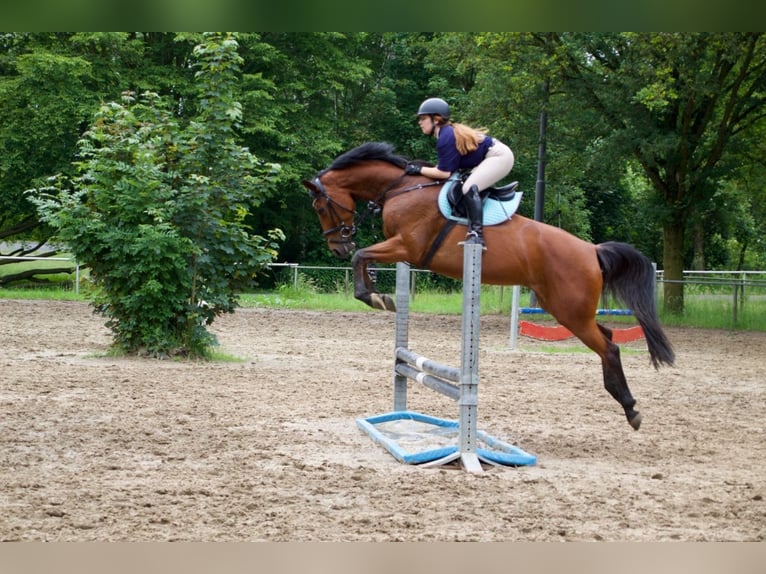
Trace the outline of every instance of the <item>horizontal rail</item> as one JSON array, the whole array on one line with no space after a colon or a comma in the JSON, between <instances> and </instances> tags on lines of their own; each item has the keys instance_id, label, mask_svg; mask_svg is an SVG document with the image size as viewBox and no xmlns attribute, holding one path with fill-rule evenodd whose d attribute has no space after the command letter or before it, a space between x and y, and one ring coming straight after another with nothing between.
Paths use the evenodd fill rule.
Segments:
<instances>
[{"instance_id":1,"label":"horizontal rail","mask_svg":"<svg viewBox=\"0 0 766 574\"><path fill-rule=\"evenodd\" d=\"M596 315L613 315L630 316L634 313L629 309L597 309ZM535 307L522 307L518 309L520 314L548 314L548 312L541 308Z\"/></svg>"},{"instance_id":2,"label":"horizontal rail","mask_svg":"<svg viewBox=\"0 0 766 574\"><path fill-rule=\"evenodd\" d=\"M395 352L395 372L400 375L416 381L431 389L456 401L460 398L460 388L455 383L459 383L461 379L460 370L428 359L404 347L396 347Z\"/></svg>"},{"instance_id":3,"label":"horizontal rail","mask_svg":"<svg viewBox=\"0 0 766 574\"><path fill-rule=\"evenodd\" d=\"M400 362L396 364L395 369L396 373L403 376L416 381L431 389L449 397L456 401L460 398L460 388L440 378L429 374L417 369L409 364Z\"/></svg>"},{"instance_id":4,"label":"horizontal rail","mask_svg":"<svg viewBox=\"0 0 766 574\"><path fill-rule=\"evenodd\" d=\"M428 359L404 347L398 347L395 351L395 357L400 360L410 364L427 373L455 383L460 382L461 378L460 370Z\"/></svg>"},{"instance_id":5,"label":"horizontal rail","mask_svg":"<svg viewBox=\"0 0 766 574\"><path fill-rule=\"evenodd\" d=\"M701 278L689 278L677 280L658 278L657 283L663 283L693 285L711 286L732 286L755 287L766 287L766 281L744 279L733 277L727 279L709 278Z\"/></svg>"}]
</instances>

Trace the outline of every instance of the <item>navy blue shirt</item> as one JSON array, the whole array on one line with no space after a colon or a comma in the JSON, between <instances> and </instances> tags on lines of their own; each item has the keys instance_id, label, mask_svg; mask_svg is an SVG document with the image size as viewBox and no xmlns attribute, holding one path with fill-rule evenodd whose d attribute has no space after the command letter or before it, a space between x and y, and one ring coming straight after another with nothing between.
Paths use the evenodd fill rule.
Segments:
<instances>
[{"instance_id":1,"label":"navy blue shirt","mask_svg":"<svg viewBox=\"0 0 766 574\"><path fill-rule=\"evenodd\" d=\"M451 173L461 169L469 169L474 167L483 161L489 148L493 142L492 138L488 136L485 137L476 150L465 155L461 155L457 150L453 126L449 125L445 125L440 129L436 145L438 160L437 166L440 170Z\"/></svg>"}]
</instances>

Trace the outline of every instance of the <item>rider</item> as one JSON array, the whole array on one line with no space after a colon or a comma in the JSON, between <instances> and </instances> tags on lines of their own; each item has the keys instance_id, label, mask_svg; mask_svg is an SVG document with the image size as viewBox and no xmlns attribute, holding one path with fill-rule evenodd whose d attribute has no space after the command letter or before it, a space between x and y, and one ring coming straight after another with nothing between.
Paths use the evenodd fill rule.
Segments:
<instances>
[{"instance_id":1,"label":"rider","mask_svg":"<svg viewBox=\"0 0 766 574\"><path fill-rule=\"evenodd\" d=\"M447 102L440 98L428 98L422 102L417 112L419 125L423 133L437 138L436 145L438 160L436 167L431 167L408 164L405 170L408 175L422 174L433 179L445 179L458 169L472 169L462 188L469 218L469 230L466 237L467 242L479 243L486 248L483 236L482 211L482 203L479 193L496 183L510 172L514 164L514 155L511 149L496 138L490 137L484 129L477 129L450 120L450 108Z\"/></svg>"}]
</instances>

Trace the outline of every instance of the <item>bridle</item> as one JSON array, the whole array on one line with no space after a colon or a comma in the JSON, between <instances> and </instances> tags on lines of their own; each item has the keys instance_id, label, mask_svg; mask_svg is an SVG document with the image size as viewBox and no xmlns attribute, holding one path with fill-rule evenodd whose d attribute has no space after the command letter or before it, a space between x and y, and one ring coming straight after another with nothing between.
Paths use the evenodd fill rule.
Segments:
<instances>
[{"instance_id":1,"label":"bridle","mask_svg":"<svg viewBox=\"0 0 766 574\"><path fill-rule=\"evenodd\" d=\"M318 202L323 199L331 219L332 227L323 231L323 236L327 237L334 233L339 233L340 239L328 238L329 243L347 244L352 243L357 230L357 226L374 214L381 211L386 200L401 194L424 188L444 184L443 180L435 180L399 189L395 188L407 174L404 174L387 187L377 198L368 202L368 207L358 220L355 210L342 205L330 196L320 178L327 170L316 175L312 181L314 188L308 190L314 209L319 213L322 208ZM351 224L346 223L346 219L340 215L339 210L351 215Z\"/></svg>"},{"instance_id":2,"label":"bridle","mask_svg":"<svg viewBox=\"0 0 766 574\"><path fill-rule=\"evenodd\" d=\"M329 243L349 244L353 242L353 238L357 231L357 227L355 221L356 213L354 209L351 209L339 203L329 196L320 178L323 172L316 176L312 181L315 189L309 189L309 194L312 200L312 204L315 210L319 213L322 208L318 203L320 199L324 200L326 209L329 213L332 223L332 227L323 231L323 236L328 236L334 233L339 233L340 239L328 238ZM347 214L351 214L351 225L347 224L345 218L341 216L338 210L341 210Z\"/></svg>"}]
</instances>

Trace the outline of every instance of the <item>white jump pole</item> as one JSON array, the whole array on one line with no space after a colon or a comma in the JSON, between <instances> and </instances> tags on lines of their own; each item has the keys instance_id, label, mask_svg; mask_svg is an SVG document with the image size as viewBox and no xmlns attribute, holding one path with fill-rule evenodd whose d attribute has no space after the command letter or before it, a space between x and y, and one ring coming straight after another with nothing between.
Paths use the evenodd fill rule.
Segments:
<instances>
[{"instance_id":1,"label":"white jump pole","mask_svg":"<svg viewBox=\"0 0 766 574\"><path fill-rule=\"evenodd\" d=\"M395 297L396 309L395 337L394 348L395 354L397 348L408 348L409 301L410 267L408 263L400 262L396 264L396 293ZM405 411L407 407L407 377L394 371L394 394L393 403L394 411Z\"/></svg>"},{"instance_id":2,"label":"white jump pole","mask_svg":"<svg viewBox=\"0 0 766 574\"><path fill-rule=\"evenodd\" d=\"M480 325L480 304L483 245L476 243L464 243L462 339L460 394L458 401L460 435L459 450L461 461L465 469L472 472L482 472L482 467L476 452L477 445L478 391L479 378L478 373Z\"/></svg>"}]
</instances>

